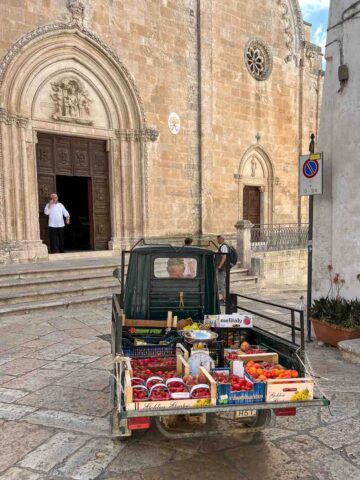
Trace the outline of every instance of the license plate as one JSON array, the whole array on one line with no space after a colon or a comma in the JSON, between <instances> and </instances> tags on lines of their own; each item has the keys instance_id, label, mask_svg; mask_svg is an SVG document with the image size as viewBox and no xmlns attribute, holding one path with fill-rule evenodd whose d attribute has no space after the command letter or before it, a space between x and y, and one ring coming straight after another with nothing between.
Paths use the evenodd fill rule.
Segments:
<instances>
[{"instance_id":1,"label":"license plate","mask_svg":"<svg viewBox=\"0 0 360 480\"><path fill-rule=\"evenodd\" d=\"M257 413L256 410L241 410L243 411L239 411L235 412L235 418L247 418L256 416Z\"/></svg>"}]
</instances>

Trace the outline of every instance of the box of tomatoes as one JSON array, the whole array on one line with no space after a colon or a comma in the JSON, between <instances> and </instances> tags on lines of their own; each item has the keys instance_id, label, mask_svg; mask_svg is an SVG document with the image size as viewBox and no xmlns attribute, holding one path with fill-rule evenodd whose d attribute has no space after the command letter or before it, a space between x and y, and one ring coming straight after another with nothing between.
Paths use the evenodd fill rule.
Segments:
<instances>
[{"instance_id":1,"label":"box of tomatoes","mask_svg":"<svg viewBox=\"0 0 360 480\"><path fill-rule=\"evenodd\" d=\"M149 366L154 363L152 359L144 365L141 364L142 369L135 377L133 367L137 368L136 372L139 372L139 366L134 360L126 359L127 368L124 377L124 392L125 406L126 410L148 410L184 408L195 408L216 405L216 384L212 377L204 368L200 367L199 372L196 376L189 375L189 366L182 355L177 355L176 364L166 365L162 362L155 367ZM150 369L155 368L155 372Z\"/></svg>"},{"instance_id":2,"label":"box of tomatoes","mask_svg":"<svg viewBox=\"0 0 360 480\"><path fill-rule=\"evenodd\" d=\"M217 405L236 404L249 404L265 402L265 384L261 382L257 383L252 380L248 374L244 373L244 375L242 376L232 373L230 369L216 369L211 372L211 374L217 384Z\"/></svg>"}]
</instances>

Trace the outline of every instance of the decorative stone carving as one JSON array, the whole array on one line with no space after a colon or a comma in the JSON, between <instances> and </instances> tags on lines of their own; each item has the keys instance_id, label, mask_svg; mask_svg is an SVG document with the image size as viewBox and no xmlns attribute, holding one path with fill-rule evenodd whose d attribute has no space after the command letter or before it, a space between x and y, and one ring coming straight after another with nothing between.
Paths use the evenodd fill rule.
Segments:
<instances>
[{"instance_id":1,"label":"decorative stone carving","mask_svg":"<svg viewBox=\"0 0 360 480\"><path fill-rule=\"evenodd\" d=\"M309 66L310 70L312 70L317 67L316 66L316 62L315 61L317 57L321 55L321 47L320 47L308 42L305 42L305 57Z\"/></svg>"},{"instance_id":2,"label":"decorative stone carving","mask_svg":"<svg viewBox=\"0 0 360 480\"><path fill-rule=\"evenodd\" d=\"M257 166L257 162L254 156L253 158L252 156L251 161L251 176L254 177L255 177L256 173Z\"/></svg>"},{"instance_id":3,"label":"decorative stone carving","mask_svg":"<svg viewBox=\"0 0 360 480\"><path fill-rule=\"evenodd\" d=\"M85 114L90 115L90 106L91 100L88 93L83 86L80 81L71 77L69 78L64 78L59 81L51 83L51 87L54 93L50 94L55 106L55 112L52 116L53 119L60 121L69 122L87 125L92 125L93 122L83 117Z\"/></svg>"},{"instance_id":4,"label":"decorative stone carving","mask_svg":"<svg viewBox=\"0 0 360 480\"><path fill-rule=\"evenodd\" d=\"M116 134L121 140L130 141L152 141L152 142L156 141L159 135L159 131L153 128L147 128L143 129L128 129L116 130Z\"/></svg>"},{"instance_id":5,"label":"decorative stone carving","mask_svg":"<svg viewBox=\"0 0 360 480\"><path fill-rule=\"evenodd\" d=\"M73 22L80 25L83 23L84 17L84 12L85 8L82 2L78 0L68 0L67 7L70 12L72 22Z\"/></svg>"},{"instance_id":6,"label":"decorative stone carving","mask_svg":"<svg viewBox=\"0 0 360 480\"><path fill-rule=\"evenodd\" d=\"M288 50L288 54L285 58L285 62L288 63L293 59L298 67L301 58L300 51L305 38L303 19L301 11L297 0L277 0L277 3L281 11L281 16L285 24L284 32L287 39L286 44Z\"/></svg>"},{"instance_id":7,"label":"decorative stone carving","mask_svg":"<svg viewBox=\"0 0 360 480\"><path fill-rule=\"evenodd\" d=\"M257 39L250 39L247 43L245 47L244 56L245 63L247 68L249 72L256 80L261 81L268 79L271 73L272 69L273 61L271 52L269 48L266 43L261 40Z\"/></svg>"},{"instance_id":8,"label":"decorative stone carving","mask_svg":"<svg viewBox=\"0 0 360 480\"><path fill-rule=\"evenodd\" d=\"M28 124L29 120L29 119L23 116L16 114L11 113L5 109L4 108L0 108L0 123L4 123L8 125L14 125L21 128L26 128Z\"/></svg>"}]
</instances>

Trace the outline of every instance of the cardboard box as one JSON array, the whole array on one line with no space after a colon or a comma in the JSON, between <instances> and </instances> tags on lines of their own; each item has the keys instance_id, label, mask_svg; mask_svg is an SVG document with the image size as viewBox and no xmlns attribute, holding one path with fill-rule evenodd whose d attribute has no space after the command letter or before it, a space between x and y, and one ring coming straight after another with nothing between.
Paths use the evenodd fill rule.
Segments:
<instances>
[{"instance_id":1,"label":"cardboard box","mask_svg":"<svg viewBox=\"0 0 360 480\"><path fill-rule=\"evenodd\" d=\"M314 380L309 378L295 378L291 379L269 379L266 383L266 402L280 402L303 401L312 400L314 396ZM305 392L307 398L299 398L299 395L303 392Z\"/></svg>"},{"instance_id":2,"label":"cardboard box","mask_svg":"<svg viewBox=\"0 0 360 480\"><path fill-rule=\"evenodd\" d=\"M219 405L236 404L241 405L248 404L261 403L265 402L265 392L266 386L264 382L255 383L246 373L245 375L246 380L253 384L253 389L250 391L231 391L231 384L217 384L217 404ZM219 372L230 373L230 369L215 369L214 372Z\"/></svg>"}]
</instances>

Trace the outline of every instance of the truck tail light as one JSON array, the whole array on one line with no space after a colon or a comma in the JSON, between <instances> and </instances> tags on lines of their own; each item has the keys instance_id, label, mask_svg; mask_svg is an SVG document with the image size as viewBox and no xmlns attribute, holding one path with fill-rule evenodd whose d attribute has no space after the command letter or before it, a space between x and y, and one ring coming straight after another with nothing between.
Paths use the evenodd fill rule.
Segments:
<instances>
[{"instance_id":1,"label":"truck tail light","mask_svg":"<svg viewBox=\"0 0 360 480\"><path fill-rule=\"evenodd\" d=\"M283 408L275 409L274 410L275 415L280 417L283 416L295 416L296 414L296 407L291 407L287 408Z\"/></svg>"},{"instance_id":2,"label":"truck tail light","mask_svg":"<svg viewBox=\"0 0 360 480\"><path fill-rule=\"evenodd\" d=\"M128 419L128 429L131 430L139 430L146 429L150 428L150 417L136 417Z\"/></svg>"}]
</instances>

